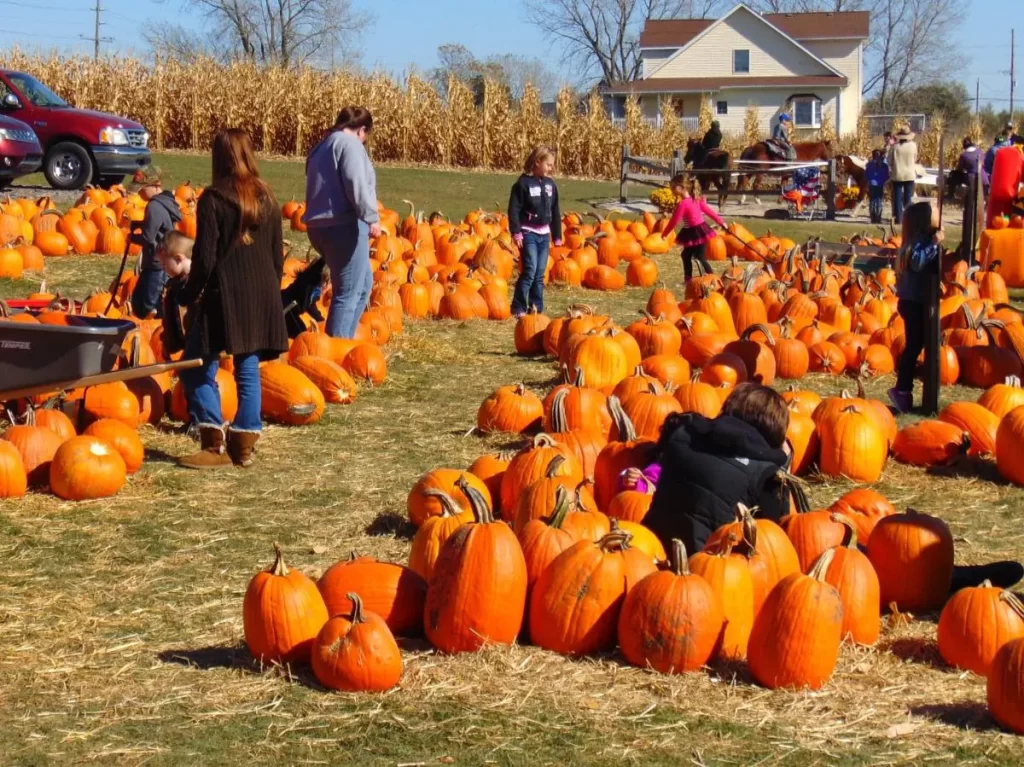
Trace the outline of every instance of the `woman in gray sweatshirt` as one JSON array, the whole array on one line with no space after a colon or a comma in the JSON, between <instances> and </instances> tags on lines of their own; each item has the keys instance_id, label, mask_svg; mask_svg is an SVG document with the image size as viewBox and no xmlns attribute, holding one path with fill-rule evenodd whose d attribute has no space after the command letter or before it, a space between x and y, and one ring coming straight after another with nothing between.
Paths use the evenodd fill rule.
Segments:
<instances>
[{"instance_id":1,"label":"woman in gray sweatshirt","mask_svg":"<svg viewBox=\"0 0 1024 767\"><path fill-rule=\"evenodd\" d=\"M364 107L346 107L340 111L333 129L310 153L307 159L306 210L304 218L311 244L323 256L331 274L332 288L331 304L326 322L326 333L332 337L353 338L373 284L370 262L369 242L380 235L375 172L364 145L372 129L372 115Z\"/></svg>"}]
</instances>

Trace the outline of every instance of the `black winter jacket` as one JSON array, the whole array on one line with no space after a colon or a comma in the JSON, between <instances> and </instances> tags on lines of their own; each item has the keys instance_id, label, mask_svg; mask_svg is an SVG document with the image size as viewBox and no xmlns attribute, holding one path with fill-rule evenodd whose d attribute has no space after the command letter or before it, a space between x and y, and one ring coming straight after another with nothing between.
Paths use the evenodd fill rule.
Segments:
<instances>
[{"instance_id":1,"label":"black winter jacket","mask_svg":"<svg viewBox=\"0 0 1024 767\"><path fill-rule=\"evenodd\" d=\"M702 145L704 149L709 151L720 148L722 140L722 131L712 128L707 131L702 140Z\"/></svg>"},{"instance_id":2,"label":"black winter jacket","mask_svg":"<svg viewBox=\"0 0 1024 767\"><path fill-rule=\"evenodd\" d=\"M520 234L523 226L538 227L550 225L553 240L557 241L562 239L562 225L557 186L551 178L523 174L517 180L511 190L508 208L509 229L512 234Z\"/></svg>"},{"instance_id":3,"label":"black winter jacket","mask_svg":"<svg viewBox=\"0 0 1024 767\"><path fill-rule=\"evenodd\" d=\"M643 521L668 548L672 538L681 538L690 554L702 550L710 534L721 526L734 520L737 502L758 508L757 517L777 520L788 511L788 491L776 477L780 469L787 465L788 457L782 450L772 448L754 427L737 418L724 415L712 420L697 414L688 414L670 436L662 438L661 473L650 511Z\"/></svg>"}]
</instances>

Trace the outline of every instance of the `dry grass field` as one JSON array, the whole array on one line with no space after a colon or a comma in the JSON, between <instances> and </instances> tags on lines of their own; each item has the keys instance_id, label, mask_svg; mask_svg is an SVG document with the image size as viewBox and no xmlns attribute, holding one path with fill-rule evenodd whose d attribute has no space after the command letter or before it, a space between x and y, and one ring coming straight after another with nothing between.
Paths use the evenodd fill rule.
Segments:
<instances>
[{"instance_id":1,"label":"dry grass field","mask_svg":"<svg viewBox=\"0 0 1024 767\"><path fill-rule=\"evenodd\" d=\"M405 496L419 475L433 467L465 468L484 451L516 441L470 435L480 401L498 386L521 381L540 393L554 382L553 363L514 356L511 322L423 322L407 322L405 332L386 347L390 379L346 407L331 406L318 424L304 428L267 427L255 470L200 474L178 469L172 460L194 446L177 428L142 427L148 462L116 498L69 504L39 493L0 508L0 763L23 765L56 764L552 764L1020 764L1021 741L999 730L986 712L984 680L946 667L935 649L935 615L889 618L876 649L844 647L836 675L820 692L771 692L753 685L743 666L716 666L705 672L670 678L626 666L617 655L575 661L522 645L458 657L437 656L423 641L404 644L405 669L399 689L376 696L327 693L306 669L256 668L243 643L241 601L249 578L272 561L272 543L280 541L289 564L315 576L351 552L405 562L413 530L406 521ZM1001 482L992 462L977 461L932 474L891 462L878 488L895 503L942 516L955 532L958 563L1024 556L1024 491ZM504 201L512 177L380 168L380 197L392 208L408 197L454 217ZM118 266L115 258L73 257L50 260L45 275L0 284L0 297L23 295L44 277L51 288L76 296L108 283ZM615 294L549 289L547 312L554 317L572 303L588 303L625 326L646 303L648 290L628 289ZM302 165L268 161L263 167L282 201L302 192ZM209 178L204 158L165 156L158 159L171 180ZM566 210L614 192L606 183L564 182L561 187ZM807 485L814 506L827 506L849 486L812 477ZM664 284L679 289L682 267L672 253L658 259ZM806 385L828 395L852 386L849 379L809 376ZM779 232L799 239L824 228L813 223ZM950 388L942 400L976 399L977 390ZM892 380L873 381L868 393L881 398Z\"/></svg>"}]
</instances>

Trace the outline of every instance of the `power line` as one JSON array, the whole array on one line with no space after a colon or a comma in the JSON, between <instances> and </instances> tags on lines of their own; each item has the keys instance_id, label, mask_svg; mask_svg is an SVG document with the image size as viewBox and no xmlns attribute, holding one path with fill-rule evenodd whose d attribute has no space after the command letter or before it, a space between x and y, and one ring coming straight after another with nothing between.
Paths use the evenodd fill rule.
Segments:
<instances>
[{"instance_id":1,"label":"power line","mask_svg":"<svg viewBox=\"0 0 1024 767\"><path fill-rule=\"evenodd\" d=\"M0 33L4 33L19 36L50 39L78 41L80 37L63 36L50 34L34 33L25 32L21 30L0 29Z\"/></svg>"}]
</instances>

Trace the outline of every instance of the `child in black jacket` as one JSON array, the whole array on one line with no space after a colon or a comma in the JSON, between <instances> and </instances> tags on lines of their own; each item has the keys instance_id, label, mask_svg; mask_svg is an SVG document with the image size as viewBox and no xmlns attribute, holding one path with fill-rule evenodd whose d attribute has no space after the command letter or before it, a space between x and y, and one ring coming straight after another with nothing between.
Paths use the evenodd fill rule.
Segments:
<instances>
[{"instance_id":1,"label":"child in black jacket","mask_svg":"<svg viewBox=\"0 0 1024 767\"><path fill-rule=\"evenodd\" d=\"M177 223L182 220L182 213L172 193L163 190L161 179L156 171L140 179L139 196L147 202L140 233L132 235L131 243L140 245L142 249L139 267L139 278L131 298L132 310L136 317L145 318L152 316L161 317L163 308L161 298L168 276L161 265L157 253L159 247L168 233L174 230Z\"/></svg>"},{"instance_id":2,"label":"child in black jacket","mask_svg":"<svg viewBox=\"0 0 1024 767\"><path fill-rule=\"evenodd\" d=\"M658 448L661 470L650 511L643 521L667 546L673 538L681 539L690 553L702 550L709 536L721 526L734 520L736 503L759 508L758 517L777 520L789 511L789 493L783 478L791 457L785 445L789 414L785 401L773 389L754 383L744 383L737 386L727 399L718 418L712 420L695 413L670 416L663 428Z\"/></svg>"},{"instance_id":3,"label":"child in black jacket","mask_svg":"<svg viewBox=\"0 0 1024 767\"><path fill-rule=\"evenodd\" d=\"M523 173L512 186L508 208L509 229L520 252L520 267L511 308L515 317L523 316L532 306L539 312L543 312L543 294L550 242L553 238L555 246L562 245L562 226L557 187L549 176L554 166L554 152L547 147L539 146L532 151L525 164Z\"/></svg>"}]
</instances>

